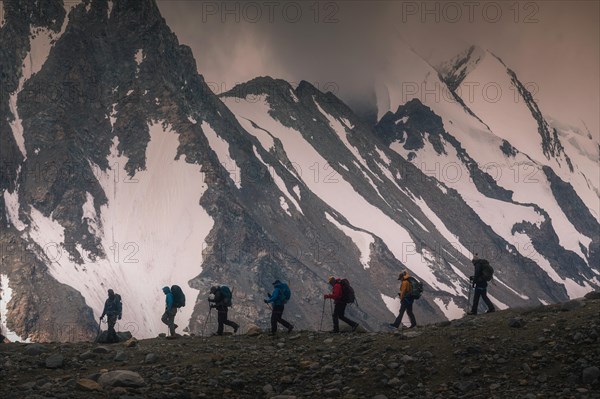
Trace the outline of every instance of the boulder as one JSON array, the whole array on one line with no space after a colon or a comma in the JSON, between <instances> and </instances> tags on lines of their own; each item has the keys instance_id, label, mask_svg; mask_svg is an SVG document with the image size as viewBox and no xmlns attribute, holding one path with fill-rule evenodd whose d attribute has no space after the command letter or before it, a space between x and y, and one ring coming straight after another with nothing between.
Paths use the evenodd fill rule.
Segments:
<instances>
[{"instance_id":1,"label":"boulder","mask_svg":"<svg viewBox=\"0 0 600 399\"><path fill-rule=\"evenodd\" d=\"M126 370L115 370L103 374L99 377L98 382L102 387L141 387L146 385L144 379L137 373L132 371Z\"/></svg>"}]
</instances>

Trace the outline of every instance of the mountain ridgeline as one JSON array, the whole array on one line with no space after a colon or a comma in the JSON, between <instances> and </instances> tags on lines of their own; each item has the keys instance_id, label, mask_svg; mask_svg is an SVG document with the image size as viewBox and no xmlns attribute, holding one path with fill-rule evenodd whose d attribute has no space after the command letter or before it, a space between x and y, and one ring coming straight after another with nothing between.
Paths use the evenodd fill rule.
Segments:
<instances>
[{"instance_id":1,"label":"mountain ridgeline","mask_svg":"<svg viewBox=\"0 0 600 399\"><path fill-rule=\"evenodd\" d=\"M491 299L500 308L561 302L600 287L597 145L574 128L551 125L522 84L522 110L529 119L518 134L496 128L487 106L462 102L432 104L418 97L394 106L373 125L370 118L363 118L331 93L323 93L306 81L296 87L271 77L258 77L217 96L198 73L191 49L180 44L152 0L90 1L74 3L4 0L5 21L0 30L1 87L0 100L0 219L2 324L12 338L39 341L87 340L94 336L108 287L123 296L123 319L120 327L139 337L152 337L165 330L159 319L165 302L160 288L179 283L189 300L176 322L192 334L201 330L208 312L207 296L211 285L225 283L235 289L231 316L243 325L267 326L271 311L261 302L275 278L288 282L294 294L285 312L299 329L318 329L329 274L348 278L356 291L358 306L349 307L349 315L371 331L384 328L399 310L397 273L406 268L425 285L424 297L414 304L420 325L463 316L467 306L468 284L474 253L489 259L495 269L495 282L490 289ZM460 100L460 84L474 74L500 70L505 81L518 82L516 74L487 51L472 49L437 71L423 62L423 73L445 85ZM395 81L387 89L393 95Z\"/></svg>"}]
</instances>

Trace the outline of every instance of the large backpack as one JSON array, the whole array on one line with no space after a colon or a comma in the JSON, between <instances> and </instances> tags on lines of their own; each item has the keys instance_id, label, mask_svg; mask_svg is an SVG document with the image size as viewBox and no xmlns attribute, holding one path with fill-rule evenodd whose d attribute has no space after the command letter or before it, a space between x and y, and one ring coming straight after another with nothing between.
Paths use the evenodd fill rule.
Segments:
<instances>
[{"instance_id":1,"label":"large backpack","mask_svg":"<svg viewBox=\"0 0 600 399\"><path fill-rule=\"evenodd\" d=\"M285 304L290 300L291 296L291 291L288 285L284 283L281 283L280 290L279 298L283 304Z\"/></svg>"},{"instance_id":2,"label":"large backpack","mask_svg":"<svg viewBox=\"0 0 600 399\"><path fill-rule=\"evenodd\" d=\"M228 307L232 307L232 293L229 287L224 285L219 287L219 289L223 297L223 304Z\"/></svg>"},{"instance_id":3,"label":"large backpack","mask_svg":"<svg viewBox=\"0 0 600 399\"><path fill-rule=\"evenodd\" d=\"M347 304L354 303L355 301L355 293L353 288L350 284L348 279L341 279L339 281L342 287L342 296L341 301Z\"/></svg>"},{"instance_id":4,"label":"large backpack","mask_svg":"<svg viewBox=\"0 0 600 399\"><path fill-rule=\"evenodd\" d=\"M484 259L480 259L479 262L481 266L481 278L488 282L492 280L493 278L494 269L493 268L488 261Z\"/></svg>"},{"instance_id":5,"label":"large backpack","mask_svg":"<svg viewBox=\"0 0 600 399\"><path fill-rule=\"evenodd\" d=\"M173 285L171 288L171 292L173 296L173 305L178 308L186 306L185 305L185 295L182 290L178 285Z\"/></svg>"},{"instance_id":6,"label":"large backpack","mask_svg":"<svg viewBox=\"0 0 600 399\"><path fill-rule=\"evenodd\" d=\"M423 285L420 281L413 277L408 277L408 281L410 284L410 292L409 294L412 299L419 299L421 296L423 292Z\"/></svg>"},{"instance_id":7,"label":"large backpack","mask_svg":"<svg viewBox=\"0 0 600 399\"><path fill-rule=\"evenodd\" d=\"M122 306L121 297L119 294L115 294L114 301L115 308L118 316L122 314Z\"/></svg>"}]
</instances>

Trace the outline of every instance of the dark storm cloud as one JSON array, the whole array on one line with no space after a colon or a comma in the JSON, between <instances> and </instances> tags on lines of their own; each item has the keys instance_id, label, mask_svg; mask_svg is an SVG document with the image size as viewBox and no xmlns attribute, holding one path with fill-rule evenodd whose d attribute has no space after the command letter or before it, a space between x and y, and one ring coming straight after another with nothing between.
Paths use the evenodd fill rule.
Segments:
<instances>
[{"instance_id":1,"label":"dark storm cloud","mask_svg":"<svg viewBox=\"0 0 600 399\"><path fill-rule=\"evenodd\" d=\"M521 80L534 83L539 89L537 95L544 111L570 123L579 123L583 119L597 138L599 128L600 100L599 3L590 1L501 2L497 1L450 1L434 2L404 1L343 1L339 2L285 1L230 2L158 0L160 10L182 43L189 45L193 50L199 70L218 92L260 75L269 75L293 82L308 80L321 89L333 91L345 100L351 102L368 94L374 79L397 47L406 43L422 56L435 64L474 43L494 52L516 71Z\"/></svg>"}]
</instances>

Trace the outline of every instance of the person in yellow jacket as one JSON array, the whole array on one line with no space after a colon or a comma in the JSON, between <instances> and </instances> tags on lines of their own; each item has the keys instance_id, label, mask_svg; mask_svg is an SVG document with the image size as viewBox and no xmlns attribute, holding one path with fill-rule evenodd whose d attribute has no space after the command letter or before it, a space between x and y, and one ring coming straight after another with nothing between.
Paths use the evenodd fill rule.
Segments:
<instances>
[{"instance_id":1,"label":"person in yellow jacket","mask_svg":"<svg viewBox=\"0 0 600 399\"><path fill-rule=\"evenodd\" d=\"M409 280L410 276L406 270L400 273L398 278L401 282L399 295L401 303L399 314L394 323L390 323L390 327L397 328L400 326L405 312L408 314L411 324L409 328L413 328L417 326L416 320L413 311L413 307L414 299L411 294L412 290L412 286Z\"/></svg>"}]
</instances>

